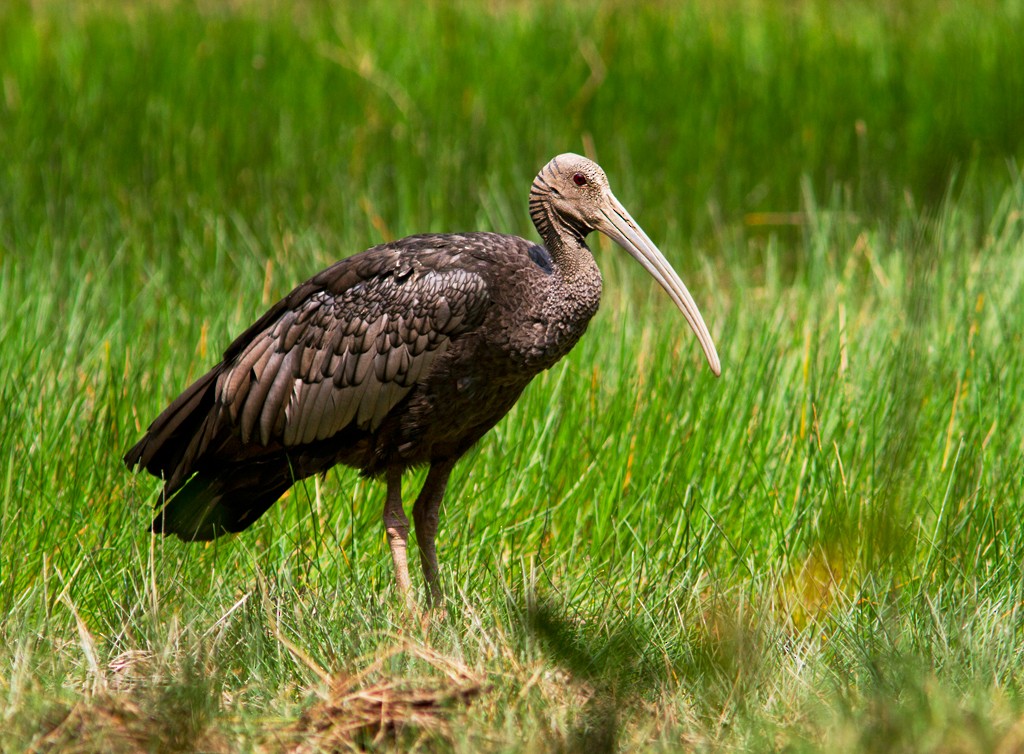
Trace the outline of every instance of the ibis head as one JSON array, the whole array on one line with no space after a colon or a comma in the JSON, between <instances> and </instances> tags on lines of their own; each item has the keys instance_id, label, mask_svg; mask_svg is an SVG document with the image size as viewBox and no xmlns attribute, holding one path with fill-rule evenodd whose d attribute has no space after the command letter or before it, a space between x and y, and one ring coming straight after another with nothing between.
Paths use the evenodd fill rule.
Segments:
<instances>
[{"instance_id":1,"label":"ibis head","mask_svg":"<svg viewBox=\"0 0 1024 754\"><path fill-rule=\"evenodd\" d=\"M605 173L598 164L580 155L568 153L553 158L539 173L532 187L530 200L531 214L539 231L553 251L575 242L582 244L586 235L595 230L607 236L631 255L661 286L682 312L699 341L712 372L717 376L721 374L721 365L712 337L692 296L683 282L662 253L612 192Z\"/></svg>"}]
</instances>

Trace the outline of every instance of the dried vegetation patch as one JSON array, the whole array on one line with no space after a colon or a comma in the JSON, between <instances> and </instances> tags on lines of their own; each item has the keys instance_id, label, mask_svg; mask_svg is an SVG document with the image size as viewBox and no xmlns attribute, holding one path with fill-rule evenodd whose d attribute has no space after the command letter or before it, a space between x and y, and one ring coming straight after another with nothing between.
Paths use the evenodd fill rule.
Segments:
<instances>
[{"instance_id":1,"label":"dried vegetation patch","mask_svg":"<svg viewBox=\"0 0 1024 754\"><path fill-rule=\"evenodd\" d=\"M293 733L300 742L287 750L296 754L324 751L351 751L378 744L387 739L398 740L451 735L449 718L468 705L487 689L484 678L459 661L422 646L402 645L392 649L355 674L339 673L329 678L329 687L318 702L306 710L293 728ZM421 676L398 675L388 671L388 666L400 654L425 667Z\"/></svg>"},{"instance_id":2,"label":"dried vegetation patch","mask_svg":"<svg viewBox=\"0 0 1024 754\"><path fill-rule=\"evenodd\" d=\"M131 684L111 683L70 705L53 704L21 724L35 730L29 751L120 754L140 752L208 752L212 754L251 750L270 754L355 751L398 744L402 749L453 738L450 719L488 689L484 677L457 660L421 646L404 643L389 648L359 670L330 673L308 662L323 682L313 701L296 720L267 720L257 732L247 730L238 716L220 710L207 685L195 680L173 683L153 677L133 678Z\"/></svg>"}]
</instances>

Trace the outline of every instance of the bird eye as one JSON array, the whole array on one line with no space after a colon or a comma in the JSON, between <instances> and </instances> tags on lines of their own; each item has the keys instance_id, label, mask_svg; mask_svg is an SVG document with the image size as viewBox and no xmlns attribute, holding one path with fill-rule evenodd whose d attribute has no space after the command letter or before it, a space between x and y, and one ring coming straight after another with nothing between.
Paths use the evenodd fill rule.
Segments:
<instances>
[{"instance_id":1,"label":"bird eye","mask_svg":"<svg viewBox=\"0 0 1024 754\"><path fill-rule=\"evenodd\" d=\"M578 186L583 186L587 184L587 179L585 175L581 173L575 173L573 177L574 183Z\"/></svg>"}]
</instances>

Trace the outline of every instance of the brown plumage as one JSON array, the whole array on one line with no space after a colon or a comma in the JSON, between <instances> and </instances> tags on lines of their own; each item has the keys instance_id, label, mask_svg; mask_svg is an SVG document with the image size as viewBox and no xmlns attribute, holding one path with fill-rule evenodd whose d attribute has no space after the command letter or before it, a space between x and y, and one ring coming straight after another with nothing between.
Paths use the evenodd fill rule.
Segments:
<instances>
[{"instance_id":1,"label":"brown plumage","mask_svg":"<svg viewBox=\"0 0 1024 754\"><path fill-rule=\"evenodd\" d=\"M714 346L694 302L663 256L612 195L601 167L583 157L567 154L555 158L540 172L531 190L530 210L545 247L514 236L484 233L418 235L378 246L339 262L297 287L233 342L221 362L172 402L124 458L130 468L141 466L164 481L162 509L152 524L152 531L201 541L247 528L295 482L341 463L388 482L384 518L400 589L409 591L406 552L408 525L401 501L400 476L409 466L431 466L413 511L425 577L437 595L437 565L434 544L439 507L453 464L511 408L533 376L557 362L576 344L599 305L602 278L583 239L594 229L605 233L631 253L666 289L697 333L714 373L721 372Z\"/></svg>"}]
</instances>

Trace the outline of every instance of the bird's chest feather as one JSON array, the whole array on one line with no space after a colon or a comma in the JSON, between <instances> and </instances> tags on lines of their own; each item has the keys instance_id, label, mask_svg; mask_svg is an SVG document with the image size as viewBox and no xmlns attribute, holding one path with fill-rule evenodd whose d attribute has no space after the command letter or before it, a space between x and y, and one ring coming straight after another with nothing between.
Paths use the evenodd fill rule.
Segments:
<instances>
[{"instance_id":1,"label":"bird's chest feather","mask_svg":"<svg viewBox=\"0 0 1024 754\"><path fill-rule=\"evenodd\" d=\"M602 282L598 268L594 265L568 281L556 274L547 274L531 271L511 281L495 294L496 304L490 315L495 322L493 326L483 328L486 337L511 365L533 375L552 366L572 349L584 333L600 302Z\"/></svg>"}]
</instances>

